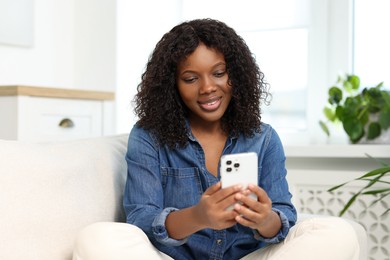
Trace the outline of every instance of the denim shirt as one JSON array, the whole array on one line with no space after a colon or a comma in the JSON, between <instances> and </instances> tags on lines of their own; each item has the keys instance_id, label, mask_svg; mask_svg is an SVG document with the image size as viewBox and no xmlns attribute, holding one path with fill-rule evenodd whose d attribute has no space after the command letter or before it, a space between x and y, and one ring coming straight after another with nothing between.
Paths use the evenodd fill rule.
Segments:
<instances>
[{"instance_id":1,"label":"denim shirt","mask_svg":"<svg viewBox=\"0 0 390 260\"><path fill-rule=\"evenodd\" d=\"M277 236L270 238L264 238L256 231L238 224L223 230L203 229L182 240L177 240L170 238L165 226L166 217L170 212L196 205L205 190L220 180L220 173L217 178L206 169L205 156L203 149L192 133L188 133L189 143L185 148L170 149L166 146L158 145L155 137L148 131L135 125L129 136L127 157L128 171L123 203L126 213L127 223L135 225L142 229L156 248L176 259L238 259L270 243L277 243L285 238L289 230L296 223L296 211L291 202L291 197L286 179L285 156L282 144L275 130L270 126L263 123L260 132L249 138L242 135L235 137L229 136L223 150L223 154L246 152L256 152L258 156L258 185L264 189L272 201L272 208L281 217L282 227Z\"/></svg>"}]
</instances>

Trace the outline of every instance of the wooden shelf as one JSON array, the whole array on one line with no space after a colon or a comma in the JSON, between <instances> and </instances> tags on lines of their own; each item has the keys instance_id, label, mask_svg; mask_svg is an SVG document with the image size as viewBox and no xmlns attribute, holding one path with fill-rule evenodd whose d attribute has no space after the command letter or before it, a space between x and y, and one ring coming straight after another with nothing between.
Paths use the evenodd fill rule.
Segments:
<instances>
[{"instance_id":1,"label":"wooden shelf","mask_svg":"<svg viewBox=\"0 0 390 260\"><path fill-rule=\"evenodd\" d=\"M7 86L0 86L0 96L33 96L55 98L82 99L99 100L114 100L116 95L112 92L94 91L85 90L67 89L59 88L37 87L33 86L13 85Z\"/></svg>"}]
</instances>

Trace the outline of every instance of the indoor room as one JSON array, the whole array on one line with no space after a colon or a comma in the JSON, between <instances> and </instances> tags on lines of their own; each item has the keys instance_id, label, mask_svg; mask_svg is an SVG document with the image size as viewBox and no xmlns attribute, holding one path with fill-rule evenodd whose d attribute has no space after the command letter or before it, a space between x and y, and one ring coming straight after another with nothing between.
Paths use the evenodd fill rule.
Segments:
<instances>
[{"instance_id":1,"label":"indoor room","mask_svg":"<svg viewBox=\"0 0 390 260\"><path fill-rule=\"evenodd\" d=\"M178 0L147 0L139 1L115 0L0 0L0 182L3 186L0 192L0 212L5 218L0 228L0 259L71 259L76 233L89 224L102 221L126 222L122 203L127 167L125 159L129 134L138 122L135 98L149 59L161 37L179 23L196 19L210 18L222 21L235 30L247 44L271 94L269 102L261 102L261 121L270 125L277 133L283 148L288 185L298 216L336 216L356 224L361 251L359 259L390 260L390 65L390 35L388 31L390 2L386 0Z\"/></svg>"}]
</instances>

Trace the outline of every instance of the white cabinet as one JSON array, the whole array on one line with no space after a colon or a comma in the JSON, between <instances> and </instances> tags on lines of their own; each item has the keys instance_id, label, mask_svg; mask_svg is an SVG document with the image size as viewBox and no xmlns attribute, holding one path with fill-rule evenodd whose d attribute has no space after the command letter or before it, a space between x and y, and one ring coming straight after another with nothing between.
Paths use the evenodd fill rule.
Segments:
<instances>
[{"instance_id":1,"label":"white cabinet","mask_svg":"<svg viewBox=\"0 0 390 260\"><path fill-rule=\"evenodd\" d=\"M66 140L100 136L114 134L114 94L110 92L103 92L67 89L44 88L21 86L0 86L0 139L31 141L43 141Z\"/></svg>"}]
</instances>

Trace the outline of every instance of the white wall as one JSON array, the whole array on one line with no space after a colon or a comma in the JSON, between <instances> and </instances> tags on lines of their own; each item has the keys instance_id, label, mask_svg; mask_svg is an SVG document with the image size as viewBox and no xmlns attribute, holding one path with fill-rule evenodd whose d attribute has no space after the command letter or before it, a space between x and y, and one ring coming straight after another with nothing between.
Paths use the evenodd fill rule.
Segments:
<instances>
[{"instance_id":1,"label":"white wall","mask_svg":"<svg viewBox=\"0 0 390 260\"><path fill-rule=\"evenodd\" d=\"M73 12L74 6L73 1L65 1L35 0L34 11L34 38L32 47L23 47L8 45L0 45L0 84L22 84L48 86L73 86L73 52L74 48L73 44L74 36L73 37L74 17Z\"/></svg>"},{"instance_id":2,"label":"white wall","mask_svg":"<svg viewBox=\"0 0 390 260\"><path fill-rule=\"evenodd\" d=\"M116 91L116 128L118 133L129 132L136 120L131 102L134 96L149 55L162 35L181 21L182 0L140 0L136 1L122 0L34 0L34 38L32 47L24 47L0 44L0 85L9 85L20 84L38 86L72 88L92 90ZM313 67L314 73L310 80L314 86L319 86L310 102L309 120L312 128L321 134L318 140L301 135L312 143L324 142L325 137L319 129L318 120L322 114L321 107L327 86L333 83L334 75L341 71L347 71L351 68L348 60L350 54L348 22L343 22L341 27L338 21L351 19L348 10L351 0L324 0L317 3L319 7L329 8L328 12L324 12L324 17L317 17L316 21L321 25L322 31L316 30L316 41L320 43L314 52L321 56L312 56L314 60L322 61ZM336 28L337 32L330 35L322 32L333 32ZM344 134L339 139L344 141Z\"/></svg>"},{"instance_id":3,"label":"white wall","mask_svg":"<svg viewBox=\"0 0 390 260\"><path fill-rule=\"evenodd\" d=\"M29 47L0 44L0 85L22 85L108 91L116 91L116 128L118 133L129 132L132 126L136 121L131 104L148 58L158 40L179 21L180 0L168 0L164 1L154 0L133 1L121 0L34 0L33 14L34 18L33 45Z\"/></svg>"},{"instance_id":4,"label":"white wall","mask_svg":"<svg viewBox=\"0 0 390 260\"><path fill-rule=\"evenodd\" d=\"M75 7L74 44L74 65L73 69L74 77L74 86L77 88L85 88L89 89L115 91L116 85L116 0L74 0Z\"/></svg>"},{"instance_id":5,"label":"white wall","mask_svg":"<svg viewBox=\"0 0 390 260\"><path fill-rule=\"evenodd\" d=\"M32 47L24 47L0 44L0 85L11 85L20 84L36 86L73 88L111 91L115 91L115 24L116 0L35 0L33 14L34 19L33 42Z\"/></svg>"},{"instance_id":6,"label":"white wall","mask_svg":"<svg viewBox=\"0 0 390 260\"><path fill-rule=\"evenodd\" d=\"M163 1L155 0L131 1L125 0L117 0L117 93L116 91L117 99L116 113L117 123L116 128L118 133L128 133L136 120L131 102L136 92L136 88L140 81L142 72L143 72L149 56L156 44L165 33L180 21L179 13L180 5L181 0L167 0Z\"/></svg>"}]
</instances>

